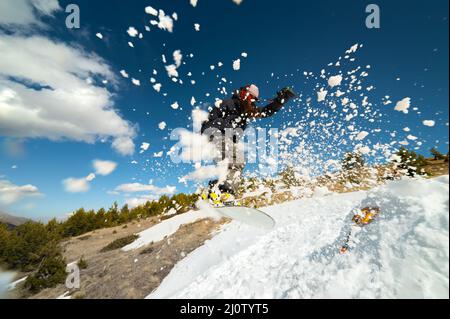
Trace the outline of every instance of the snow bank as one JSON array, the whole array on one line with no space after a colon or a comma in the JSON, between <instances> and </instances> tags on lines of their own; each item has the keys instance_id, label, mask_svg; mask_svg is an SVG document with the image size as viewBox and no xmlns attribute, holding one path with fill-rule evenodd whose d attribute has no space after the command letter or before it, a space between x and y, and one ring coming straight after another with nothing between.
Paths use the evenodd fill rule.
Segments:
<instances>
[{"instance_id":1,"label":"snow bank","mask_svg":"<svg viewBox=\"0 0 450 319\"><path fill-rule=\"evenodd\" d=\"M275 229L267 233L233 222L225 227L222 232L179 262L158 288L147 298L449 298L449 231L448 212L449 178L446 176L430 180L422 179L407 179L393 182L369 191L309 198L262 209L276 219L277 225ZM351 227L352 209L375 205L380 207L382 213L377 221L361 229L354 229L349 252L341 256L338 251Z\"/></svg>"},{"instance_id":2,"label":"snow bank","mask_svg":"<svg viewBox=\"0 0 450 319\"><path fill-rule=\"evenodd\" d=\"M123 251L127 251L140 248L152 242L156 242L162 240L167 236L171 235L177 231L181 225L186 224L192 223L198 220L206 218L217 218L218 214L213 210L209 210L206 209L198 211L192 211L182 214L176 216L169 219L165 220L158 224L139 233L138 232L139 238L132 243L122 248Z\"/></svg>"},{"instance_id":3,"label":"snow bank","mask_svg":"<svg viewBox=\"0 0 450 319\"><path fill-rule=\"evenodd\" d=\"M13 272L1 272L0 270L0 300L4 294L9 290L9 285L11 285L10 283L13 279L15 275Z\"/></svg>"}]
</instances>

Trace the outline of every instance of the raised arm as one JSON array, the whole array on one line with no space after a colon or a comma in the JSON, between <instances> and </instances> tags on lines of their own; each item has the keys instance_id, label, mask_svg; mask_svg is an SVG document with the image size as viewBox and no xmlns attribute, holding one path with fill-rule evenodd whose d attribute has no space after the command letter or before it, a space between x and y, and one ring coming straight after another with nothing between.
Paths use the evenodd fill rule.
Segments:
<instances>
[{"instance_id":1,"label":"raised arm","mask_svg":"<svg viewBox=\"0 0 450 319\"><path fill-rule=\"evenodd\" d=\"M261 108L257 108L257 109L253 116L255 118L265 118L269 117L273 115L281 109L283 105L287 103L289 100L296 96L296 95L292 89L288 87L283 89L278 92L277 93L277 97L272 100L267 106Z\"/></svg>"}]
</instances>

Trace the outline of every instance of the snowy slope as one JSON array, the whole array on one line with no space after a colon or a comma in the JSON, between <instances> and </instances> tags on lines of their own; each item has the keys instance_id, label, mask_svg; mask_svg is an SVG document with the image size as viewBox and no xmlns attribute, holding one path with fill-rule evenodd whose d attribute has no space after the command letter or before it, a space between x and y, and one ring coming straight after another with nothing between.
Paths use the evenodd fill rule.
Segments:
<instances>
[{"instance_id":1,"label":"snowy slope","mask_svg":"<svg viewBox=\"0 0 450 319\"><path fill-rule=\"evenodd\" d=\"M224 227L223 231L179 262L156 290L147 298L372 298L449 298L449 247L448 176L428 180L415 180L407 179L390 183L367 192L336 194L295 201L262 209L277 220L277 227L268 233L234 222ZM382 209L382 214L377 221L355 232L349 253L340 256L338 250L350 228L351 212L353 208L377 204Z\"/></svg>"},{"instance_id":2,"label":"snowy slope","mask_svg":"<svg viewBox=\"0 0 450 319\"><path fill-rule=\"evenodd\" d=\"M192 211L182 214L176 216L169 219L165 220L158 224L139 233L138 232L139 238L130 244L122 248L123 251L128 251L132 250L137 249L151 243L163 240L166 236L170 236L178 230L181 225L192 223L198 220L206 218L211 218L216 219L220 217L214 210L210 209L205 209L198 211Z\"/></svg>"}]
</instances>

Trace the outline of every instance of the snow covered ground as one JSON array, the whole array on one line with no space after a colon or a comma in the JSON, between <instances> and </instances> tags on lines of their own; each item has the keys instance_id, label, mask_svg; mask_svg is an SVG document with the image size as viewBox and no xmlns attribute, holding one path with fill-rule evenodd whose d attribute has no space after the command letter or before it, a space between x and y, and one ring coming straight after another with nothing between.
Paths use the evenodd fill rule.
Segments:
<instances>
[{"instance_id":1,"label":"snow covered ground","mask_svg":"<svg viewBox=\"0 0 450 319\"><path fill-rule=\"evenodd\" d=\"M11 272L4 272L0 270L0 298L8 291L10 284L13 279L15 275L15 273Z\"/></svg>"},{"instance_id":2,"label":"snow covered ground","mask_svg":"<svg viewBox=\"0 0 450 319\"><path fill-rule=\"evenodd\" d=\"M181 225L186 224L192 223L198 220L206 218L216 218L220 217L214 210L205 208L204 210L196 211L192 211L182 214L176 216L169 219L165 220L158 224L139 233L138 232L139 238L130 244L122 248L123 251L128 251L132 250L137 249L153 242L157 242L163 240L167 236L169 236L176 232Z\"/></svg>"},{"instance_id":3,"label":"snow covered ground","mask_svg":"<svg viewBox=\"0 0 450 319\"><path fill-rule=\"evenodd\" d=\"M277 220L276 228L268 232L235 222L225 225L221 232L178 263L158 288L147 298L449 298L449 180L448 175L434 179L401 180L364 192L324 195L265 208L263 210ZM382 213L378 220L354 233L350 251L342 256L338 251L348 233L353 209L377 204L381 209Z\"/></svg>"}]
</instances>

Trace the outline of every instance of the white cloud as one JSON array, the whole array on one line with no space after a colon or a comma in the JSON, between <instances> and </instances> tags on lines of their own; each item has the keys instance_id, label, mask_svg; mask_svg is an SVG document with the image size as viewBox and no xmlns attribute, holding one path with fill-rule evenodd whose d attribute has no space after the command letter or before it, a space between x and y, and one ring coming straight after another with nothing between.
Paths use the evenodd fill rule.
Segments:
<instances>
[{"instance_id":1,"label":"white cloud","mask_svg":"<svg viewBox=\"0 0 450 319\"><path fill-rule=\"evenodd\" d=\"M199 109L194 109L191 114L192 119L193 123L193 128L194 132L199 132L201 128L203 122L204 122L208 119L209 115L209 113L203 110Z\"/></svg>"},{"instance_id":2,"label":"white cloud","mask_svg":"<svg viewBox=\"0 0 450 319\"><path fill-rule=\"evenodd\" d=\"M89 182L88 178L85 177L81 178L71 178L73 177L63 180L62 182L66 192L73 193L78 193L87 192L90 188Z\"/></svg>"},{"instance_id":3,"label":"white cloud","mask_svg":"<svg viewBox=\"0 0 450 319\"><path fill-rule=\"evenodd\" d=\"M177 144L172 147L168 153L173 161L177 162L181 161L187 163L191 162L195 162L208 161L218 157L218 150L214 144L209 141L208 137L199 133L195 133L184 129L177 129L176 132L178 134L179 140Z\"/></svg>"},{"instance_id":4,"label":"white cloud","mask_svg":"<svg viewBox=\"0 0 450 319\"><path fill-rule=\"evenodd\" d=\"M135 146L133 141L131 138L124 136L126 137L118 137L113 140L112 145L113 149L114 149L121 154L126 155L130 155L134 153Z\"/></svg>"},{"instance_id":5,"label":"white cloud","mask_svg":"<svg viewBox=\"0 0 450 319\"><path fill-rule=\"evenodd\" d=\"M34 25L43 26L43 25L39 20L40 16L52 16L56 11L61 10L58 0L22 0L6 1L0 1L0 25L26 27Z\"/></svg>"},{"instance_id":6,"label":"white cloud","mask_svg":"<svg viewBox=\"0 0 450 319\"><path fill-rule=\"evenodd\" d=\"M113 94L103 87L87 83L86 79L98 76L114 84L118 82L110 68L102 59L95 55L84 52L79 48L71 47L65 44L54 42L44 37L36 36L27 38L20 36L0 35L0 107L1 111L0 122L0 135L24 138L47 138L51 140L72 140L93 143L98 140L110 138L113 140L112 147L121 154L127 155L133 153L135 130L131 124L122 118L113 107Z\"/></svg>"},{"instance_id":7,"label":"white cloud","mask_svg":"<svg viewBox=\"0 0 450 319\"><path fill-rule=\"evenodd\" d=\"M127 184L122 184L116 187L115 190L116 192L125 193L138 193L147 192L157 196L164 195L164 194L169 195L173 194L177 191L175 186L166 186L161 188L153 185L152 184L130 183L125 183Z\"/></svg>"},{"instance_id":8,"label":"white cloud","mask_svg":"<svg viewBox=\"0 0 450 319\"><path fill-rule=\"evenodd\" d=\"M197 166L194 171L185 176L182 177L182 180L187 181L199 181L199 182L207 180L218 179L220 182L226 179L228 165L228 161L222 161L216 165Z\"/></svg>"},{"instance_id":9,"label":"white cloud","mask_svg":"<svg viewBox=\"0 0 450 319\"><path fill-rule=\"evenodd\" d=\"M158 199L158 196L152 195L146 195L142 196L130 198L128 198L125 200L125 204L127 204L130 208L134 208L138 206L144 205L146 202L151 201L149 202L154 201Z\"/></svg>"},{"instance_id":10,"label":"white cloud","mask_svg":"<svg viewBox=\"0 0 450 319\"><path fill-rule=\"evenodd\" d=\"M0 203L8 205L16 202L22 199L27 197L40 196L42 195L36 186L28 184L26 185L18 186L7 180L0 180Z\"/></svg>"},{"instance_id":11,"label":"white cloud","mask_svg":"<svg viewBox=\"0 0 450 319\"><path fill-rule=\"evenodd\" d=\"M407 97L403 99L402 100L397 102L395 108L394 106L394 110L403 112L403 113L407 114L408 112L409 106L410 108L410 103L411 99L408 97Z\"/></svg>"},{"instance_id":12,"label":"white cloud","mask_svg":"<svg viewBox=\"0 0 450 319\"><path fill-rule=\"evenodd\" d=\"M87 181L89 182L95 179L96 177L97 176L93 173L90 173L86 178Z\"/></svg>"},{"instance_id":13,"label":"white cloud","mask_svg":"<svg viewBox=\"0 0 450 319\"><path fill-rule=\"evenodd\" d=\"M112 161L96 160L93 161L93 166L95 170L96 174L102 175L105 176L111 174L117 167L117 163Z\"/></svg>"}]
</instances>

